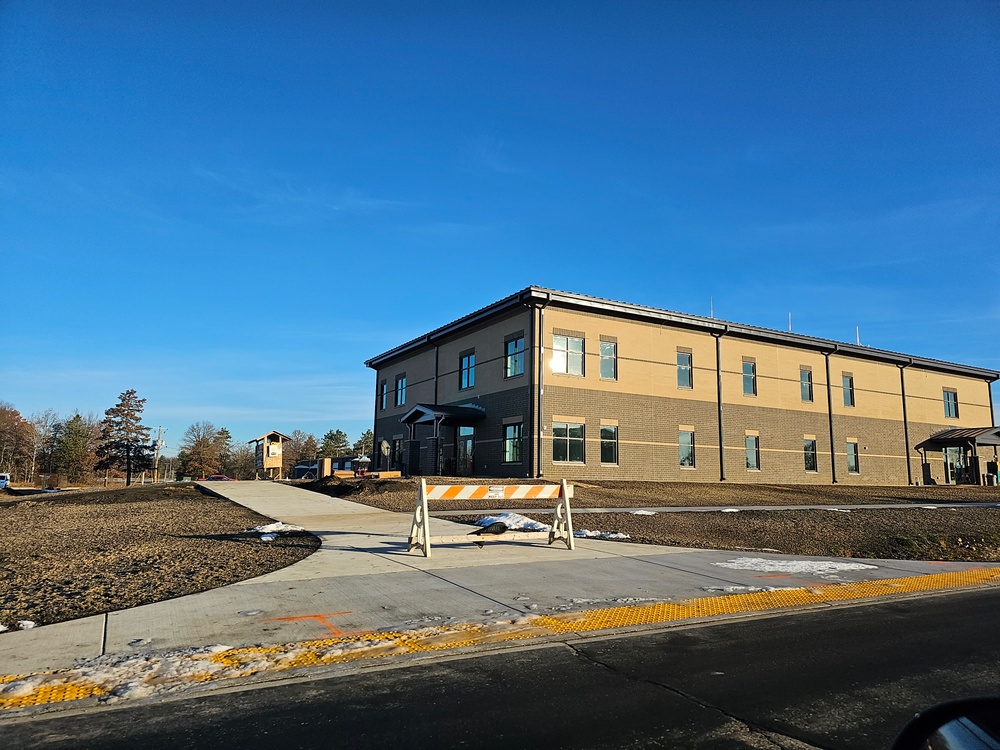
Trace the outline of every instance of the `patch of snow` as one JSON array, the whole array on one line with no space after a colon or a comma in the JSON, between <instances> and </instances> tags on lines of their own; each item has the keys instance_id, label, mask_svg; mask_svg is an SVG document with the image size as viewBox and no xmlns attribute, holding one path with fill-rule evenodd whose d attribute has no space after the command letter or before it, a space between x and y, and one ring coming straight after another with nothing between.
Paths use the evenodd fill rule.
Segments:
<instances>
[{"instance_id":1,"label":"patch of snow","mask_svg":"<svg viewBox=\"0 0 1000 750\"><path fill-rule=\"evenodd\" d=\"M926 505L924 506L920 506L921 509L939 509L938 506L930 505Z\"/></svg>"},{"instance_id":2,"label":"patch of snow","mask_svg":"<svg viewBox=\"0 0 1000 750\"><path fill-rule=\"evenodd\" d=\"M9 628L1 623L0 624L0 633L4 632L9 630Z\"/></svg>"},{"instance_id":3,"label":"patch of snow","mask_svg":"<svg viewBox=\"0 0 1000 750\"><path fill-rule=\"evenodd\" d=\"M510 531L551 531L551 526L531 519L518 513L505 512L494 516L487 516L475 522L475 525L485 527L498 522L505 524Z\"/></svg>"},{"instance_id":4,"label":"patch of snow","mask_svg":"<svg viewBox=\"0 0 1000 750\"><path fill-rule=\"evenodd\" d=\"M583 529L574 531L574 537L583 538L616 539L627 539L631 538L630 535L619 532L605 532Z\"/></svg>"},{"instance_id":5,"label":"patch of snow","mask_svg":"<svg viewBox=\"0 0 1000 750\"><path fill-rule=\"evenodd\" d=\"M253 616L261 614L263 610L244 610L237 613L242 616Z\"/></svg>"},{"instance_id":6,"label":"patch of snow","mask_svg":"<svg viewBox=\"0 0 1000 750\"><path fill-rule=\"evenodd\" d=\"M249 531L259 533L274 533L298 531L303 531L305 530L301 527L284 523L279 521L269 524L255 527Z\"/></svg>"},{"instance_id":7,"label":"patch of snow","mask_svg":"<svg viewBox=\"0 0 1000 750\"><path fill-rule=\"evenodd\" d=\"M260 536L261 541L267 542L272 541L278 537L278 534L274 533L265 533Z\"/></svg>"},{"instance_id":8,"label":"patch of snow","mask_svg":"<svg viewBox=\"0 0 1000 750\"><path fill-rule=\"evenodd\" d=\"M835 508L832 507L827 509L827 510L835 512L850 513L851 513L851 510L847 509Z\"/></svg>"},{"instance_id":9,"label":"patch of snow","mask_svg":"<svg viewBox=\"0 0 1000 750\"><path fill-rule=\"evenodd\" d=\"M631 514L636 515L656 515L656 512L645 510L635 510L630 512Z\"/></svg>"},{"instance_id":10,"label":"patch of snow","mask_svg":"<svg viewBox=\"0 0 1000 750\"><path fill-rule=\"evenodd\" d=\"M853 571L877 569L878 566L861 563L826 561L796 560L771 560L759 558L742 557L724 562L711 563L716 566L740 570L812 575L830 580L840 580L838 573L846 571Z\"/></svg>"},{"instance_id":11,"label":"patch of snow","mask_svg":"<svg viewBox=\"0 0 1000 750\"><path fill-rule=\"evenodd\" d=\"M727 513L734 513L739 512L739 509L733 508L725 508L720 511L720 512Z\"/></svg>"},{"instance_id":12,"label":"patch of snow","mask_svg":"<svg viewBox=\"0 0 1000 750\"><path fill-rule=\"evenodd\" d=\"M151 643L150 639L144 638L139 638L128 642L128 646L132 648L137 648L141 646L145 646Z\"/></svg>"},{"instance_id":13,"label":"patch of snow","mask_svg":"<svg viewBox=\"0 0 1000 750\"><path fill-rule=\"evenodd\" d=\"M733 586L703 587L704 591L712 593L742 593L765 592L770 592L782 590L794 590L801 587L781 587L759 586L741 586L735 585Z\"/></svg>"},{"instance_id":14,"label":"patch of snow","mask_svg":"<svg viewBox=\"0 0 1000 750\"><path fill-rule=\"evenodd\" d=\"M21 621L17 621L16 625L19 629L24 630L35 628L38 624L33 621L27 620L23 620Z\"/></svg>"}]
</instances>

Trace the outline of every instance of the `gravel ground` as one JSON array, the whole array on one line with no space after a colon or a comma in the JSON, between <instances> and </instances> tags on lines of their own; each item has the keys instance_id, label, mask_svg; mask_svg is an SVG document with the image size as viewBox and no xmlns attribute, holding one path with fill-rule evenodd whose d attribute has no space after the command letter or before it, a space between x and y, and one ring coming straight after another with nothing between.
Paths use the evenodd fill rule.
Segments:
<instances>
[{"instance_id":1,"label":"gravel ground","mask_svg":"<svg viewBox=\"0 0 1000 750\"><path fill-rule=\"evenodd\" d=\"M956 486L900 487L799 486L636 482L590 482L575 484L574 507L710 506L823 504L848 509L852 505L876 503L910 505L899 509L854 509L849 512L826 510L804 511L799 510L641 514L573 512L574 528L626 533L632 542L712 549L752 550L824 556L970 561L1000 561L1000 508L970 508L930 510L912 506L935 502L1000 502L1000 489ZM397 512L412 512L417 494L417 480L337 480L332 478L303 486L335 496ZM429 510L499 510L512 507L552 507L552 501L430 500ZM482 516L449 516L447 520L473 522ZM551 514L528 514L539 521L551 522ZM471 480L469 484L497 484L501 480ZM428 479L428 483L459 483L454 479Z\"/></svg>"},{"instance_id":2,"label":"gravel ground","mask_svg":"<svg viewBox=\"0 0 1000 750\"><path fill-rule=\"evenodd\" d=\"M23 496L0 494L0 616L0 623L13 630L17 621L29 620L41 625L136 606L219 587L283 568L308 556L319 546L319 539L307 533L282 535L270 543L261 541L258 534L243 533L272 520L234 503L202 493L196 485L184 484Z\"/></svg>"}]
</instances>

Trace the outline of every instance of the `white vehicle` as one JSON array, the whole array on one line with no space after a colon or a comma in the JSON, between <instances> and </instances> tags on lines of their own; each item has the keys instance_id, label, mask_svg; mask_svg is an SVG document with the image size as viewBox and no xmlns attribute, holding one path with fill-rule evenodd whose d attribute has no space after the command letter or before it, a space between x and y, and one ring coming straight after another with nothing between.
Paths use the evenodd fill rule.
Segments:
<instances>
[{"instance_id":1,"label":"white vehicle","mask_svg":"<svg viewBox=\"0 0 1000 750\"><path fill-rule=\"evenodd\" d=\"M0 490L4 489L9 486L10 482L10 475L5 473L0 473Z\"/></svg>"}]
</instances>

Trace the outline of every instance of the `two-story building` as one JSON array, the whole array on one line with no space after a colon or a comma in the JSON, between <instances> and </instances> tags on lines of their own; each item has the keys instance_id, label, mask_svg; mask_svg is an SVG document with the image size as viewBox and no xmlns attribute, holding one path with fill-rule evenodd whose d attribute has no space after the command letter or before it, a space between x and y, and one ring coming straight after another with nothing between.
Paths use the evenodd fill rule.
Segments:
<instances>
[{"instance_id":1,"label":"two-story building","mask_svg":"<svg viewBox=\"0 0 1000 750\"><path fill-rule=\"evenodd\" d=\"M991 386L1000 372L538 287L530 287L366 361L376 372L374 443L392 446L379 467L426 475L739 482L895 484L981 482L996 465L1000 431L995 431ZM980 436L969 441L968 429Z\"/></svg>"}]
</instances>

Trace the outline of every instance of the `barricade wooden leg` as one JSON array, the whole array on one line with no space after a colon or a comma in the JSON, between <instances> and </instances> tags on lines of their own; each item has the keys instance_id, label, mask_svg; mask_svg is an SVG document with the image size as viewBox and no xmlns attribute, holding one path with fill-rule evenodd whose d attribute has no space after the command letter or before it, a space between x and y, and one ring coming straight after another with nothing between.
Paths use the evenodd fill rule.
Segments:
<instances>
[{"instance_id":1,"label":"barricade wooden leg","mask_svg":"<svg viewBox=\"0 0 1000 750\"><path fill-rule=\"evenodd\" d=\"M575 549L568 488L566 480L562 480L559 504L555 507L553 522L549 536L549 545L557 539L563 539L571 551Z\"/></svg>"},{"instance_id":2,"label":"barricade wooden leg","mask_svg":"<svg viewBox=\"0 0 1000 750\"><path fill-rule=\"evenodd\" d=\"M420 547L425 557L430 557L430 543L428 511L426 493L426 480L422 478L420 482L416 504L409 537L408 552Z\"/></svg>"}]
</instances>

